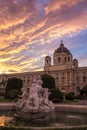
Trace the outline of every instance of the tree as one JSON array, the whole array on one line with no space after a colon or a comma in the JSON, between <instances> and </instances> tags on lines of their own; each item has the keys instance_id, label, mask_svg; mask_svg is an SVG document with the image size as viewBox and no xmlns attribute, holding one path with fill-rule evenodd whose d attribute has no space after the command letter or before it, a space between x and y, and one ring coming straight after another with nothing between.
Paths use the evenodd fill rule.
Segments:
<instances>
[{"instance_id":1,"label":"tree","mask_svg":"<svg viewBox=\"0 0 87 130\"><path fill-rule=\"evenodd\" d=\"M75 98L75 93L74 92L70 92L66 94L65 97L67 100L74 100Z\"/></svg>"},{"instance_id":2,"label":"tree","mask_svg":"<svg viewBox=\"0 0 87 130\"><path fill-rule=\"evenodd\" d=\"M84 98L86 101L87 99L87 85L83 87L84 88L80 90L80 95L85 97Z\"/></svg>"},{"instance_id":3,"label":"tree","mask_svg":"<svg viewBox=\"0 0 87 130\"><path fill-rule=\"evenodd\" d=\"M22 80L14 77L9 79L8 79L5 93L5 97L7 97L7 93L12 90L16 90L21 91L21 89L23 85Z\"/></svg>"},{"instance_id":4,"label":"tree","mask_svg":"<svg viewBox=\"0 0 87 130\"><path fill-rule=\"evenodd\" d=\"M55 89L56 88L55 85L55 80L52 76L45 74L41 76L43 83L42 87L44 87L45 89L45 87L49 89Z\"/></svg>"},{"instance_id":5,"label":"tree","mask_svg":"<svg viewBox=\"0 0 87 130\"><path fill-rule=\"evenodd\" d=\"M49 96L49 100L50 100L54 103L58 103L62 102L64 98L64 94L58 89L51 89L50 92L51 92Z\"/></svg>"}]
</instances>

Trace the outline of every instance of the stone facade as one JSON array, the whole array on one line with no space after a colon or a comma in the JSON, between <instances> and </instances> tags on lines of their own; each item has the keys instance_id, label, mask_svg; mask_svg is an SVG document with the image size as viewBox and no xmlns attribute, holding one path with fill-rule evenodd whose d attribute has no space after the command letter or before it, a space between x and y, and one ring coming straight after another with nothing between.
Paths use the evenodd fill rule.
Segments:
<instances>
[{"instance_id":1,"label":"stone facade","mask_svg":"<svg viewBox=\"0 0 87 130\"><path fill-rule=\"evenodd\" d=\"M78 93L79 89L83 88L83 86L87 85L87 67L79 67L78 65L78 61L77 59L73 59L73 56L69 50L65 47L64 46L63 42L61 41L60 47L59 47L54 51L53 58L53 65L51 62L51 58L50 56L46 56L45 58L45 62L44 71L30 72L24 73L8 74L0 75L0 81L5 80L3 81L7 81L10 78L15 77L21 79L23 82L23 86L28 87L30 83L31 77L35 76L42 75L46 74L52 76L55 80L56 88L59 89L65 93L72 92Z\"/></svg>"}]
</instances>

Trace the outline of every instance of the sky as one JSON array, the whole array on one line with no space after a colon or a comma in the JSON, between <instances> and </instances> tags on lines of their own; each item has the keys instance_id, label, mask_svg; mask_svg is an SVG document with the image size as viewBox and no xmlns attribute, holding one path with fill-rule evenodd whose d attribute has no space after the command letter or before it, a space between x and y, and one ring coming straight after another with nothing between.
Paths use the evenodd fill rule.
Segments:
<instances>
[{"instance_id":1,"label":"sky","mask_svg":"<svg viewBox=\"0 0 87 130\"><path fill-rule=\"evenodd\" d=\"M43 69L45 62L45 56L50 55L53 59L53 54L56 48L57 49L60 45L60 41L63 40L64 45L69 49L73 56L73 58L77 58L79 62L79 66L87 66L87 0L0 0L0 74L5 73L17 73L26 72L39 71L43 70Z\"/></svg>"}]
</instances>

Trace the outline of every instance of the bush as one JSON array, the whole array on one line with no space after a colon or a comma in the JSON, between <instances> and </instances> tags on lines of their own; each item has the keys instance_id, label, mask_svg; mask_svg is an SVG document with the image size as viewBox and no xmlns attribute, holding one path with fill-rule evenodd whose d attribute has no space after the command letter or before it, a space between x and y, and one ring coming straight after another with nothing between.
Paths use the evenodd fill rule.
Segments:
<instances>
[{"instance_id":1,"label":"bush","mask_svg":"<svg viewBox=\"0 0 87 130\"><path fill-rule=\"evenodd\" d=\"M10 78L12 79L8 79L5 91L5 96L7 99L7 93L12 90L12 91L16 89L17 91L21 91L21 89L23 85L22 80L17 78Z\"/></svg>"},{"instance_id":2,"label":"bush","mask_svg":"<svg viewBox=\"0 0 87 130\"><path fill-rule=\"evenodd\" d=\"M21 92L15 89L13 90L11 90L7 92L7 98L12 99L13 99L17 98L20 93Z\"/></svg>"},{"instance_id":3,"label":"bush","mask_svg":"<svg viewBox=\"0 0 87 130\"><path fill-rule=\"evenodd\" d=\"M74 92L70 92L66 94L65 97L67 100L74 100L75 98L75 93Z\"/></svg>"},{"instance_id":4,"label":"bush","mask_svg":"<svg viewBox=\"0 0 87 130\"><path fill-rule=\"evenodd\" d=\"M42 86L43 88L54 89L56 88L55 84L55 80L52 76L45 74L41 76L42 82L43 80L43 85Z\"/></svg>"},{"instance_id":5,"label":"bush","mask_svg":"<svg viewBox=\"0 0 87 130\"><path fill-rule=\"evenodd\" d=\"M5 88L0 88L0 97L5 95Z\"/></svg>"},{"instance_id":6,"label":"bush","mask_svg":"<svg viewBox=\"0 0 87 130\"><path fill-rule=\"evenodd\" d=\"M50 100L54 103L59 103L63 101L63 94L60 90L56 89L54 89L50 90L51 94L49 96L49 100Z\"/></svg>"},{"instance_id":7,"label":"bush","mask_svg":"<svg viewBox=\"0 0 87 130\"><path fill-rule=\"evenodd\" d=\"M76 95L75 98L79 100L84 100L84 97L81 95Z\"/></svg>"}]
</instances>

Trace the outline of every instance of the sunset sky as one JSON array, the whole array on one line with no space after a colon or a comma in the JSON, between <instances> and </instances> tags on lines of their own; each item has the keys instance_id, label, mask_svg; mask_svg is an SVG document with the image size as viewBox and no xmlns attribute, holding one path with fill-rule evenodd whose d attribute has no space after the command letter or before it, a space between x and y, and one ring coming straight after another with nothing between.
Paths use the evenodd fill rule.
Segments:
<instances>
[{"instance_id":1,"label":"sunset sky","mask_svg":"<svg viewBox=\"0 0 87 130\"><path fill-rule=\"evenodd\" d=\"M8 73L23 72L38 71L43 70L44 64L44 59L47 54L53 58L53 56L54 50L58 48L60 44L60 41L63 40L64 45L70 50L73 55L73 58L77 58L79 62L79 66L87 66L87 0L0 0L0 73Z\"/></svg>"}]
</instances>

